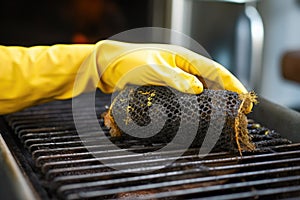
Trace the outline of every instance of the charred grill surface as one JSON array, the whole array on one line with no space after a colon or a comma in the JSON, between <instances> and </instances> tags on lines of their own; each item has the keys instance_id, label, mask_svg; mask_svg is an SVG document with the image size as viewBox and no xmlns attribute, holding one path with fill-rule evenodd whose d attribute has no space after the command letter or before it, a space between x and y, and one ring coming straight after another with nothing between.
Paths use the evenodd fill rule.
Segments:
<instances>
[{"instance_id":1,"label":"charred grill surface","mask_svg":"<svg viewBox=\"0 0 300 200\"><path fill-rule=\"evenodd\" d=\"M82 106L82 119L87 128L85 138L79 137L74 125L72 113L72 101L57 101L28 109L20 112L5 116L6 121L10 129L12 137L15 137L20 149L24 154L23 163L34 172L35 184L41 185L47 196L43 195L43 199L132 199L136 198L149 199L180 199L193 198L216 199L242 199L265 198L276 199L300 196L300 143L292 144L287 140L281 138L279 134L250 120L248 126L248 131L257 147L257 151L244 153L242 158L239 154L225 152L210 153L205 158L199 158L199 149L192 148L170 165L160 169L164 162L155 151L167 144L162 142L152 143L132 140L114 141L121 147L118 151L104 152L98 151L98 141L104 139L97 136L96 131L89 128L89 117L85 115L86 108ZM100 125L103 126L103 121L99 115L106 110L105 105L110 105L110 97L99 93L96 110ZM125 166L129 171L119 171L107 166L94 157L95 154L105 156L105 160L115 160L115 166ZM153 159L142 161L140 156L130 158L126 154L127 149L136 152L153 152ZM110 137L108 130L103 127L106 137ZM173 156L173 151L163 153ZM110 146L114 143L108 143L107 150ZM135 163L143 161L140 166Z\"/></svg>"}]
</instances>

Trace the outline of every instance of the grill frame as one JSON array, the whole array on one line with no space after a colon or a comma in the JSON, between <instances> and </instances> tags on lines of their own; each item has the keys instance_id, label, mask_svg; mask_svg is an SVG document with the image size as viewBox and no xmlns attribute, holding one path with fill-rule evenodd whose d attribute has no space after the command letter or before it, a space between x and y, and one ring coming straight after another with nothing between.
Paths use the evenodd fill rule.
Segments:
<instances>
[{"instance_id":1,"label":"grill frame","mask_svg":"<svg viewBox=\"0 0 300 200\"><path fill-rule=\"evenodd\" d=\"M5 179L6 183L5 186L0 193L0 198L6 199L6 198L19 200L23 199L28 200L34 200L49 199L48 194L39 182L39 179L33 169L25 158L24 153L27 153L20 150L23 148L21 144L17 142L17 137L13 134L10 129L4 121L3 117L0 115L0 136L1 140L0 153L2 157L6 157L5 162L1 162L0 165L1 168L5 174ZM8 194L3 191L12 191L14 194Z\"/></svg>"},{"instance_id":2,"label":"grill frame","mask_svg":"<svg viewBox=\"0 0 300 200\"><path fill-rule=\"evenodd\" d=\"M282 135L282 137L286 138L292 141L293 142L300 142L300 113L296 111L283 106L277 104L262 97L258 97L258 105L254 106L253 110L248 116L253 119L257 122L269 128L278 132Z\"/></svg>"},{"instance_id":3,"label":"grill frame","mask_svg":"<svg viewBox=\"0 0 300 200\"><path fill-rule=\"evenodd\" d=\"M27 165L24 159L23 154L24 153L19 150L23 148L21 142L18 142L17 137L21 137L21 140L26 140L25 144L29 147L31 142L37 142L41 138L34 139L34 134L29 135L23 130L27 126L19 126L21 122L19 120L18 123L12 124L10 126L18 126L19 129L15 129L19 134L17 135L13 134L13 140L11 137L11 132L10 127L2 124L1 127L6 126L6 130L2 130L1 133L4 138L6 143L10 146L10 150L12 153L14 158L18 159L18 164L21 170L20 171L21 173L25 171L30 176L26 177L25 175L25 179L30 187L24 188L23 192L25 191L32 190L33 194L36 194L35 197L37 199L50 199L47 192L44 187L40 183L40 177L34 173L39 168L41 167L41 171L45 173L52 167L49 165L41 166L42 162L45 157L40 158L37 163L32 162ZM57 136L66 134L70 134L72 136L67 136L63 139L68 140L68 144L76 144L76 141L69 141L70 140L77 138L71 134L73 131L67 123L63 123L64 127L62 130L56 129L52 132L52 136ZM268 106L262 106L255 108L251 116L252 117L254 116L255 121L257 120L261 123L261 119L256 117L261 115L261 109L266 110L266 107L272 108L270 115L271 117L273 112L280 112L280 109L278 109L278 105L274 105L268 101L267 104ZM46 151L39 150L37 145L28 148L29 151L27 156L31 156L30 152L36 157L41 156ZM220 159L219 162L224 162L225 161L230 163L236 160L242 159L244 161L253 157L253 155L247 155L242 158L238 156L232 157L225 159ZM160 194L162 198L171 194L167 192L162 192L160 193L156 193L154 197L153 194L146 194L150 199L155 197L156 199ZM239 197L244 194L241 194L236 193L232 195L228 194L224 194L221 198L228 199L233 199ZM296 145L288 145L281 147L274 147L279 149L281 148L285 151L284 149L294 148L298 149L300 154L300 145L294 144ZM290 113L290 115L293 115L293 120L297 122L300 118L299 115L295 114L293 111L287 110L284 107L285 113ZM53 178L55 173L59 173L59 167L56 171L51 170L50 169L51 173L46 175L47 180ZM38 115L42 111L38 109L32 108L31 115ZM90 170L90 166L85 165L84 167L77 166L77 169L84 170ZM75 150L79 151L80 156L85 156L88 154L84 152L80 152L83 148L79 147ZM200 162L208 164L213 163L217 160L215 159L211 160L205 161ZM293 135L287 135L289 140L291 139L298 142L298 138L293 138ZM54 101L55 109L63 109L59 107L60 103L59 102L55 103ZM37 124L44 121L39 117L35 117ZM257 196L255 195L264 194L257 192L248 193L248 195ZM180 191L183 193L189 191L190 193L197 192L193 189L189 189L189 190ZM88 161L92 163L97 161L97 159L93 158L89 160L82 159L85 161ZM284 189L288 189L290 190L297 189L297 193L300 188L294 187L290 187L288 188L282 188ZM57 121L54 120L53 123L61 124L63 120ZM56 151L66 151L66 148L61 148ZM286 160L284 161L295 162L293 161L299 162L299 160ZM260 157L262 158L268 154L261 154L261 155L257 157ZM277 157L282 154L284 157L284 153L276 153ZM93 136L93 132L86 137L88 138ZM218 155L221 156L229 156L225 153ZM276 192L276 190L269 189L269 192ZM100 167L102 165L94 165L94 168ZM196 171L191 170L191 172L197 173L197 169L193 169ZM79 196L73 195L69 196L76 198ZM56 113L50 109L49 113ZM182 159L189 159L188 155ZM265 102L264 100L260 99L260 103ZM45 138L50 137L46 135L48 134L44 134ZM63 116L65 117L71 116L67 114ZM297 132L297 130L293 130L293 134ZM264 111L265 114L270 112L270 111ZM289 119L287 114L285 119ZM50 192L54 188L49 188ZM275 163L269 163L270 166ZM30 130L30 125L27 129ZM22 131L17 131L22 128ZM59 146L59 143L54 144ZM22 113L20 117L22 119ZM45 128L42 123L42 127ZM71 156L72 158L72 154L68 154ZM61 168L60 171L64 171ZM38 196L36 193L38 190ZM176 193L174 190L172 193ZM95 194L94 192L89 194ZM44 129L41 128L40 131ZM59 138L60 140L64 138ZM61 195L59 198L64 195ZM268 127L272 129L272 127ZM276 130L276 126L274 129ZM31 139L27 139L31 137ZM201 168L198 170L202 170ZM270 106L273 105L274 107ZM13 116L15 115L10 115ZM265 123L267 122L262 122ZM118 174L121 175L123 174Z\"/></svg>"}]
</instances>

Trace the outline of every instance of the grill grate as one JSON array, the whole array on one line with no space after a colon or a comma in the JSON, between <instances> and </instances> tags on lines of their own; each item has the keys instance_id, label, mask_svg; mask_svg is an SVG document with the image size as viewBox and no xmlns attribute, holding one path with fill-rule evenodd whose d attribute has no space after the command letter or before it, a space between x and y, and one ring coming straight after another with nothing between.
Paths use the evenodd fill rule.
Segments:
<instances>
[{"instance_id":1,"label":"grill grate","mask_svg":"<svg viewBox=\"0 0 300 200\"><path fill-rule=\"evenodd\" d=\"M29 155L27 159L28 163L36 174L40 183L47 192L49 199L131 199L135 198L150 199L177 199L194 198L217 199L248 199L265 198L277 199L300 196L300 143L291 144L286 140L280 139L278 134L251 122L248 128L259 145L274 145L270 148L264 148L263 151L245 154L243 157L226 152L212 153L200 159L197 154L197 149L190 149L182 156L169 166L159 169L164 165L165 159L153 151L162 147L166 144L145 144L134 141L124 141L118 144L123 149L107 151L99 151L97 130L89 129L84 137L79 137L74 125L72 114L72 101L57 101L38 106L20 112L5 116L5 120L16 135L24 151ZM98 156L103 155L103 159L114 160L114 166L126 166L126 170L121 171L115 170L103 164L91 154L91 151ZM100 93L101 102L97 102L96 111L98 115L105 111L105 103L109 103L110 97ZM127 150L139 152L152 152L152 158L144 161L141 155L134 156L125 154ZM82 107L82 119L88 128L90 123L84 107ZM162 152L168 155L171 160L175 150ZM112 144L105 146L109 150ZM264 138L264 143L258 142ZM98 123L103 124L102 118ZM108 135L108 130L104 130Z\"/></svg>"}]
</instances>

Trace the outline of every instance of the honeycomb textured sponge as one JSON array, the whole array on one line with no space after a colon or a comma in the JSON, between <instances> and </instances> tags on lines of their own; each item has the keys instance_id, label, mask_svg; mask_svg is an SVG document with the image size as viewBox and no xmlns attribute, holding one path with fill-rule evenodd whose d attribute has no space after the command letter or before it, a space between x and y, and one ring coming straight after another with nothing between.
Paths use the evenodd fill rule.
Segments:
<instances>
[{"instance_id":1,"label":"honeycomb textured sponge","mask_svg":"<svg viewBox=\"0 0 300 200\"><path fill-rule=\"evenodd\" d=\"M110 133L112 137L116 137L141 140L151 142L170 143L180 129L186 135L190 134L196 130L195 136L191 146L196 147L202 145L208 133L210 138L217 138L212 151L235 150L240 152L254 150L255 146L252 142L247 130L247 119L246 115L255 100L255 96L253 93L241 94L225 90L212 90L206 89L199 95L182 93L164 86L128 86L117 95L104 118L105 125L110 128ZM186 142L183 135L179 142Z\"/></svg>"}]
</instances>

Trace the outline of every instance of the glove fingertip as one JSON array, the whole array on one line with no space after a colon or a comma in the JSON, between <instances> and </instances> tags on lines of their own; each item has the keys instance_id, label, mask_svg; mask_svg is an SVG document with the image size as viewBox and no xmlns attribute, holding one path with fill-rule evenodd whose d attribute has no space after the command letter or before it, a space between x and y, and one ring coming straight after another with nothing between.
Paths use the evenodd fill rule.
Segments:
<instances>
[{"instance_id":1,"label":"glove fingertip","mask_svg":"<svg viewBox=\"0 0 300 200\"><path fill-rule=\"evenodd\" d=\"M198 94L202 92L203 90L203 84L194 76L190 75L189 77L186 77L176 83L170 85L174 85L174 88L181 92L185 93L194 94Z\"/></svg>"},{"instance_id":2,"label":"glove fingertip","mask_svg":"<svg viewBox=\"0 0 300 200\"><path fill-rule=\"evenodd\" d=\"M191 79L190 87L187 91L187 93L195 94L199 94L203 92L203 85L201 81L195 77L193 77L192 81Z\"/></svg>"}]
</instances>

